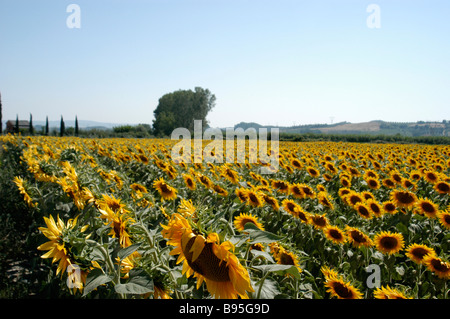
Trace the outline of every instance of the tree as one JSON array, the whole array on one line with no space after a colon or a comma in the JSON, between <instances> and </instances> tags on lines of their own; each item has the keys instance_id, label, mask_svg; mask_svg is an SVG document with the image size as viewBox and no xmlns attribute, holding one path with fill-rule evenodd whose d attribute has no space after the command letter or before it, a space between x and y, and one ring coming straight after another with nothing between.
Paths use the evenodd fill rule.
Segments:
<instances>
[{"instance_id":1,"label":"tree","mask_svg":"<svg viewBox=\"0 0 450 319\"><path fill-rule=\"evenodd\" d=\"M29 133L30 135L34 135L34 131L32 119L32 114L30 113L29 129Z\"/></svg>"},{"instance_id":2,"label":"tree","mask_svg":"<svg viewBox=\"0 0 450 319\"><path fill-rule=\"evenodd\" d=\"M76 115L75 122L75 136L78 136L79 132L79 128L77 116Z\"/></svg>"},{"instance_id":3,"label":"tree","mask_svg":"<svg viewBox=\"0 0 450 319\"><path fill-rule=\"evenodd\" d=\"M215 105L216 97L208 89L204 89L200 87L196 87L194 91L190 90L180 90L166 94L160 98L157 108L154 111L154 116L153 127L155 135L170 135L173 130L178 127L188 128L192 132L194 128L194 120L202 120L202 126L207 127L207 122L206 117Z\"/></svg>"},{"instance_id":4,"label":"tree","mask_svg":"<svg viewBox=\"0 0 450 319\"><path fill-rule=\"evenodd\" d=\"M45 133L46 137L49 133L49 128L48 115L46 118Z\"/></svg>"},{"instance_id":5,"label":"tree","mask_svg":"<svg viewBox=\"0 0 450 319\"><path fill-rule=\"evenodd\" d=\"M16 134L19 134L19 119L17 114L16 116L15 131Z\"/></svg>"},{"instance_id":6,"label":"tree","mask_svg":"<svg viewBox=\"0 0 450 319\"><path fill-rule=\"evenodd\" d=\"M61 116L60 127L60 135L61 137L64 136L65 130L65 126L63 118L63 116Z\"/></svg>"},{"instance_id":7,"label":"tree","mask_svg":"<svg viewBox=\"0 0 450 319\"><path fill-rule=\"evenodd\" d=\"M2 134L3 130L2 124L3 126L2 119L2 109L1 96L1 92L0 95L0 135Z\"/></svg>"}]
</instances>

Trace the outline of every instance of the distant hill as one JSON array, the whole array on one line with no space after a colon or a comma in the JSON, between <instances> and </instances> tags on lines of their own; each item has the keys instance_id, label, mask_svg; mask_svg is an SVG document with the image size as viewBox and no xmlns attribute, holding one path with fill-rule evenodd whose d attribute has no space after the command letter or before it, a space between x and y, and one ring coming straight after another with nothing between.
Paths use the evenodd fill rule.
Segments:
<instances>
[{"instance_id":1,"label":"distant hill","mask_svg":"<svg viewBox=\"0 0 450 319\"><path fill-rule=\"evenodd\" d=\"M331 134L358 134L381 135L398 135L415 137L420 136L450 136L450 122L446 121L438 122L426 122L422 121L416 122L387 122L379 120L359 123L342 122L333 124L311 124L286 127L278 126L280 133L293 134L318 133ZM242 127L240 128L246 129L252 127L256 129L263 128L274 128L277 126L266 126L256 123L250 122L242 122L235 125L235 128Z\"/></svg>"}]
</instances>

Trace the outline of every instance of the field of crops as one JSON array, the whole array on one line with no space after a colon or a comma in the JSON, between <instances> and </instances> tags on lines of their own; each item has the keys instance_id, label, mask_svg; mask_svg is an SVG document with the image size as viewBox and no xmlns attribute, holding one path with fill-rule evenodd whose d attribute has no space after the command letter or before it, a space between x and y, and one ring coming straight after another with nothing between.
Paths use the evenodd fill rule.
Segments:
<instances>
[{"instance_id":1,"label":"field of crops","mask_svg":"<svg viewBox=\"0 0 450 319\"><path fill-rule=\"evenodd\" d=\"M1 137L2 166L7 165L7 153L18 152L27 173L14 174L14 184L29 211L38 222L37 228L40 232L39 254L51 265L49 277L59 277L61 291L85 298L314 298L372 299L401 298L448 298L450 271L450 146L316 142L280 142L278 150L271 151L279 157L279 170L271 174L260 174L264 163L188 163L171 160L171 148L176 141L165 139L85 139L70 137L20 137L10 135Z\"/></svg>"}]
</instances>

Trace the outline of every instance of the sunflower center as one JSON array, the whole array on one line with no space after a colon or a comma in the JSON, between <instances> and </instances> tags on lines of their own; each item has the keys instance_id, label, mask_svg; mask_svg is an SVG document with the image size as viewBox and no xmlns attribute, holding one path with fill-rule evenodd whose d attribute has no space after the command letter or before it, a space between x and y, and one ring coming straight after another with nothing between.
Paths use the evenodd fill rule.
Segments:
<instances>
[{"instance_id":1,"label":"sunflower center","mask_svg":"<svg viewBox=\"0 0 450 319\"><path fill-rule=\"evenodd\" d=\"M434 206L427 202L423 202L421 205L422 208L425 212L430 213L434 213L435 211Z\"/></svg>"},{"instance_id":2,"label":"sunflower center","mask_svg":"<svg viewBox=\"0 0 450 319\"><path fill-rule=\"evenodd\" d=\"M356 203L361 202L362 202L361 198L358 196L351 196L350 199L351 204L355 205Z\"/></svg>"},{"instance_id":3,"label":"sunflower center","mask_svg":"<svg viewBox=\"0 0 450 319\"><path fill-rule=\"evenodd\" d=\"M444 218L443 218L447 224L450 224L450 215L444 215Z\"/></svg>"},{"instance_id":4,"label":"sunflower center","mask_svg":"<svg viewBox=\"0 0 450 319\"><path fill-rule=\"evenodd\" d=\"M415 248L411 253L417 258L421 260L422 259L424 259L422 258L430 252L423 248L418 247L420 248Z\"/></svg>"},{"instance_id":5,"label":"sunflower center","mask_svg":"<svg viewBox=\"0 0 450 319\"><path fill-rule=\"evenodd\" d=\"M230 281L229 273L228 268L225 261L221 260L214 254L212 249L213 245L212 243L206 243L202 251L196 260L192 263L193 252L189 252L191 248L194 243L196 236L194 236L189 239L183 251L183 252L190 267L196 272L208 279L217 282L225 282Z\"/></svg>"},{"instance_id":6,"label":"sunflower center","mask_svg":"<svg viewBox=\"0 0 450 319\"><path fill-rule=\"evenodd\" d=\"M448 267L443 263L439 260L437 259L432 259L431 261L431 265L432 265L434 269L440 272L449 272L450 270L450 268Z\"/></svg>"},{"instance_id":7,"label":"sunflower center","mask_svg":"<svg viewBox=\"0 0 450 319\"><path fill-rule=\"evenodd\" d=\"M249 195L249 200L250 198L251 202L256 203L258 202L258 199L255 194L251 193Z\"/></svg>"},{"instance_id":8,"label":"sunflower center","mask_svg":"<svg viewBox=\"0 0 450 319\"><path fill-rule=\"evenodd\" d=\"M375 204L371 204L370 207L375 214L379 214L381 211L380 212L380 208L379 206Z\"/></svg>"},{"instance_id":9,"label":"sunflower center","mask_svg":"<svg viewBox=\"0 0 450 319\"><path fill-rule=\"evenodd\" d=\"M362 243L366 242L366 239L360 232L356 231L351 231L350 233L353 240L358 243Z\"/></svg>"},{"instance_id":10,"label":"sunflower center","mask_svg":"<svg viewBox=\"0 0 450 319\"><path fill-rule=\"evenodd\" d=\"M171 191L168 186L164 183L162 183L160 187L162 192L165 193L171 193Z\"/></svg>"},{"instance_id":11,"label":"sunflower center","mask_svg":"<svg viewBox=\"0 0 450 319\"><path fill-rule=\"evenodd\" d=\"M361 214L363 216L370 216L370 212L368 211L366 207L362 206L361 205L358 209L359 214Z\"/></svg>"},{"instance_id":12,"label":"sunflower center","mask_svg":"<svg viewBox=\"0 0 450 319\"><path fill-rule=\"evenodd\" d=\"M377 181L373 179L369 180L369 183L368 183L370 187L377 187L378 185Z\"/></svg>"},{"instance_id":13,"label":"sunflower center","mask_svg":"<svg viewBox=\"0 0 450 319\"><path fill-rule=\"evenodd\" d=\"M319 216L315 216L317 217L313 217L313 219L312 219L315 225L320 226L318 227L322 227L326 226L326 221L323 217Z\"/></svg>"},{"instance_id":14,"label":"sunflower center","mask_svg":"<svg viewBox=\"0 0 450 319\"><path fill-rule=\"evenodd\" d=\"M329 234L331 237L337 240L339 240L343 238L342 234L337 230L335 229L330 229Z\"/></svg>"},{"instance_id":15,"label":"sunflower center","mask_svg":"<svg viewBox=\"0 0 450 319\"><path fill-rule=\"evenodd\" d=\"M349 298L352 298L353 296L352 291L346 287L346 286L339 282L334 282L333 285L333 289L338 296L345 299Z\"/></svg>"},{"instance_id":16,"label":"sunflower center","mask_svg":"<svg viewBox=\"0 0 450 319\"><path fill-rule=\"evenodd\" d=\"M283 265L295 265L293 258L289 254L283 253L280 256L280 263Z\"/></svg>"},{"instance_id":17,"label":"sunflower center","mask_svg":"<svg viewBox=\"0 0 450 319\"><path fill-rule=\"evenodd\" d=\"M414 202L415 200L414 196L407 192L398 192L396 195L397 200L402 203L405 204L410 204Z\"/></svg>"},{"instance_id":18,"label":"sunflower center","mask_svg":"<svg viewBox=\"0 0 450 319\"><path fill-rule=\"evenodd\" d=\"M444 183L439 183L438 182L437 187L440 191L448 193L450 190L450 186L448 184Z\"/></svg>"},{"instance_id":19,"label":"sunflower center","mask_svg":"<svg viewBox=\"0 0 450 319\"><path fill-rule=\"evenodd\" d=\"M383 237L380 241L380 245L386 249L391 250L397 247L398 243L397 239L393 237Z\"/></svg>"}]
</instances>

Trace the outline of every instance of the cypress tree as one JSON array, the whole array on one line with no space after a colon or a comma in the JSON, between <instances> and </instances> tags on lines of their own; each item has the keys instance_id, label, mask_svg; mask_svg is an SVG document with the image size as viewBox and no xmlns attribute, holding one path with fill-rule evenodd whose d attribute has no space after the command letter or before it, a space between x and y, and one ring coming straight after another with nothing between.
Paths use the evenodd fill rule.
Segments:
<instances>
[{"instance_id":1,"label":"cypress tree","mask_svg":"<svg viewBox=\"0 0 450 319\"><path fill-rule=\"evenodd\" d=\"M76 115L75 122L75 136L79 137L78 136L79 132L78 120Z\"/></svg>"},{"instance_id":2,"label":"cypress tree","mask_svg":"<svg viewBox=\"0 0 450 319\"><path fill-rule=\"evenodd\" d=\"M32 120L32 114L30 113L29 129L29 133L30 135L34 135L34 130Z\"/></svg>"},{"instance_id":3,"label":"cypress tree","mask_svg":"<svg viewBox=\"0 0 450 319\"><path fill-rule=\"evenodd\" d=\"M2 124L3 126L2 119L2 109L1 96L1 92L0 95L0 135L2 134L3 130Z\"/></svg>"},{"instance_id":4,"label":"cypress tree","mask_svg":"<svg viewBox=\"0 0 450 319\"><path fill-rule=\"evenodd\" d=\"M16 134L20 133L19 132L19 119L17 114L16 116L15 131Z\"/></svg>"},{"instance_id":5,"label":"cypress tree","mask_svg":"<svg viewBox=\"0 0 450 319\"><path fill-rule=\"evenodd\" d=\"M48 115L46 118L45 133L45 135L48 136L49 132L49 128Z\"/></svg>"},{"instance_id":6,"label":"cypress tree","mask_svg":"<svg viewBox=\"0 0 450 319\"><path fill-rule=\"evenodd\" d=\"M61 137L64 136L65 128L64 119L63 121L63 116L61 116L60 129L60 135Z\"/></svg>"}]
</instances>

